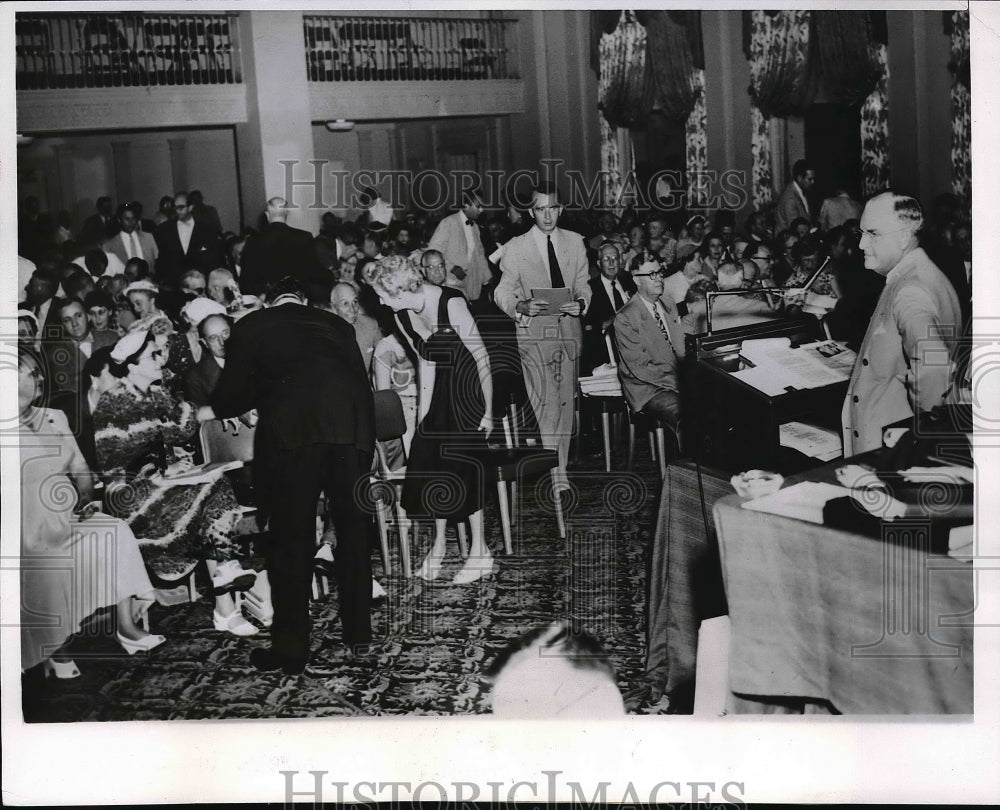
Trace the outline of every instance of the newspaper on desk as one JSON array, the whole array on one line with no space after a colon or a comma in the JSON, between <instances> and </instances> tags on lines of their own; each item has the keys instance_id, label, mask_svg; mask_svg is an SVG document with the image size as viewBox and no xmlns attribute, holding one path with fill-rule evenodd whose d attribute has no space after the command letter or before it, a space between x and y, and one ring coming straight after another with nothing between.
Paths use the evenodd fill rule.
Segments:
<instances>
[{"instance_id":1,"label":"newspaper on desk","mask_svg":"<svg viewBox=\"0 0 1000 810\"><path fill-rule=\"evenodd\" d=\"M802 390L816 388L848 380L854 365L856 354L844 345L832 340L815 342L792 348L789 337L743 340L740 351L741 358L752 366L733 372L732 376L770 396L783 394L789 389Z\"/></svg>"}]
</instances>

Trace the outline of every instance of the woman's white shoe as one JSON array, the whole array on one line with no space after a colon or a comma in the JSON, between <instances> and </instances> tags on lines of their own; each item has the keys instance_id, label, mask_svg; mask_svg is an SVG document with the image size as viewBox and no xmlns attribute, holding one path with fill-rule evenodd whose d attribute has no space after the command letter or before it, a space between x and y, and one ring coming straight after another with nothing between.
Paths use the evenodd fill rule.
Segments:
<instances>
[{"instance_id":1,"label":"woman's white shoe","mask_svg":"<svg viewBox=\"0 0 1000 810\"><path fill-rule=\"evenodd\" d=\"M440 576L443 559L443 554L437 556L431 551L424 559L422 564L416 573L416 576L427 581L432 581L436 579Z\"/></svg>"},{"instance_id":2,"label":"woman's white shoe","mask_svg":"<svg viewBox=\"0 0 1000 810\"><path fill-rule=\"evenodd\" d=\"M227 616L222 615L216 608L213 613L213 617L214 625L216 630L229 632L234 635L243 637L255 635L259 632L258 628L251 624L238 610Z\"/></svg>"},{"instance_id":3,"label":"woman's white shoe","mask_svg":"<svg viewBox=\"0 0 1000 810\"><path fill-rule=\"evenodd\" d=\"M492 556L482 557L474 557L470 556L466 561L463 567L453 579L453 584L468 584L477 581L482 578L490 577L494 572L495 563Z\"/></svg>"}]
</instances>

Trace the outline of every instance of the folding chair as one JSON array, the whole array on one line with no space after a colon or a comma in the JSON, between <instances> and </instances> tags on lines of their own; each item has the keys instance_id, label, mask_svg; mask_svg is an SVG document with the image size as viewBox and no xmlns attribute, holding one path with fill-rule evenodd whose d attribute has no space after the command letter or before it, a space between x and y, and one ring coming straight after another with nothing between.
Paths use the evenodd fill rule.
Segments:
<instances>
[{"instance_id":1,"label":"folding chair","mask_svg":"<svg viewBox=\"0 0 1000 810\"><path fill-rule=\"evenodd\" d=\"M407 519L400 502L402 485L406 475L406 467L390 470L384 442L395 440L400 441L406 430L405 418L399 395L393 390L374 391L376 446L376 457L372 480L372 491L375 503L382 558L386 573L390 572L390 559L388 543L388 526L390 518L389 501L394 505L404 577L409 578L411 574L411 567Z\"/></svg>"}]
</instances>

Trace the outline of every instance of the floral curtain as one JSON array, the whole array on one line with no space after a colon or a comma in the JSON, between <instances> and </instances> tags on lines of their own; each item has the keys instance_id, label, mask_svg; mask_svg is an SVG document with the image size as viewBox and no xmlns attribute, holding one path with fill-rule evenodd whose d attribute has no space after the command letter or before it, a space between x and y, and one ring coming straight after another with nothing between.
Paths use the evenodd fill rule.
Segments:
<instances>
[{"instance_id":1,"label":"floral curtain","mask_svg":"<svg viewBox=\"0 0 1000 810\"><path fill-rule=\"evenodd\" d=\"M952 72L951 106L952 120L951 158L952 170L952 191L963 200L967 209L971 207L971 105L970 82L970 36L968 11L958 11L950 13L951 57L949 68Z\"/></svg>"},{"instance_id":2,"label":"floral curtain","mask_svg":"<svg viewBox=\"0 0 1000 810\"><path fill-rule=\"evenodd\" d=\"M810 60L817 82L821 77L830 102L850 106L863 103L875 89L879 80L885 73L879 61L873 35L871 18L868 13L853 11L817 11L811 13L813 28L814 58Z\"/></svg>"},{"instance_id":3,"label":"floral curtain","mask_svg":"<svg viewBox=\"0 0 1000 810\"><path fill-rule=\"evenodd\" d=\"M601 153L601 169L603 202L606 207L614 209L616 214L620 213L624 174L631 170L631 155L621 155L620 147L622 140L619 136L619 127L611 124L606 113L599 117ZM630 38L629 29L625 19L626 12L620 16L618 24L611 33L606 33L601 36L599 44L599 97L602 109L606 110L604 100L610 98L613 93L612 82L622 82L622 66L619 60L620 49L624 40ZM635 26L641 31L641 26ZM613 108L617 102L612 102Z\"/></svg>"},{"instance_id":4,"label":"floral curtain","mask_svg":"<svg viewBox=\"0 0 1000 810\"><path fill-rule=\"evenodd\" d=\"M883 44L872 44L872 50L882 71L876 87L867 97L862 107L860 119L862 162L862 193L865 198L886 190L890 186L888 147L889 134L888 127L888 94L889 72L887 46Z\"/></svg>"},{"instance_id":5,"label":"floral curtain","mask_svg":"<svg viewBox=\"0 0 1000 810\"><path fill-rule=\"evenodd\" d=\"M753 208L758 211L773 202L772 170L772 156L770 132L770 118L766 117L756 105L751 103L750 111L751 118L752 181L751 185Z\"/></svg>"},{"instance_id":6,"label":"floral curtain","mask_svg":"<svg viewBox=\"0 0 1000 810\"><path fill-rule=\"evenodd\" d=\"M809 21L810 12L801 10L767 11L751 11L752 25L750 47L751 83L749 91L753 101L765 116L784 116L801 112L808 97Z\"/></svg>"},{"instance_id":7,"label":"floral curtain","mask_svg":"<svg viewBox=\"0 0 1000 810\"><path fill-rule=\"evenodd\" d=\"M624 11L614 32L601 36L599 50L600 62L599 105L604 117L612 127L633 127L643 123L652 105L652 89L648 80L646 65L647 38L645 28L639 24L633 11Z\"/></svg>"},{"instance_id":8,"label":"floral curtain","mask_svg":"<svg viewBox=\"0 0 1000 810\"><path fill-rule=\"evenodd\" d=\"M686 167L688 179L688 208L703 208L707 206L707 200L700 199L698 183L694 179L707 169L707 111L705 101L705 69L696 69L693 73L693 82L696 88L696 93L694 106L687 119L685 131L686 155Z\"/></svg>"},{"instance_id":9,"label":"floral curtain","mask_svg":"<svg viewBox=\"0 0 1000 810\"><path fill-rule=\"evenodd\" d=\"M644 13L639 19L646 29L647 41L647 68L657 104L669 121L683 122L688 118L694 107L699 90L695 73L696 68L703 68L704 64L697 64L690 42L688 22L683 15L680 20L676 19L677 12L657 11ZM700 23L695 12L691 25L700 40Z\"/></svg>"}]
</instances>

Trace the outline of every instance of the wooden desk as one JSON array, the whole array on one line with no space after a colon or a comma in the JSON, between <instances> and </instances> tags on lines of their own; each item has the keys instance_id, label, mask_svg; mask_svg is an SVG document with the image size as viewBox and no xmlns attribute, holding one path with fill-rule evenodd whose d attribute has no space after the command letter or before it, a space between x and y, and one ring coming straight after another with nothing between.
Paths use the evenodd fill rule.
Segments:
<instances>
[{"instance_id":1,"label":"wooden desk","mask_svg":"<svg viewBox=\"0 0 1000 810\"><path fill-rule=\"evenodd\" d=\"M739 497L731 494L715 503L714 512L731 623L729 710L736 712L835 712L855 714L971 714L973 710L973 573L972 564L929 553L929 519L914 519L885 524L883 541L797 520L744 510ZM790 479L835 482L832 471L844 462L836 462Z\"/></svg>"}]
</instances>

